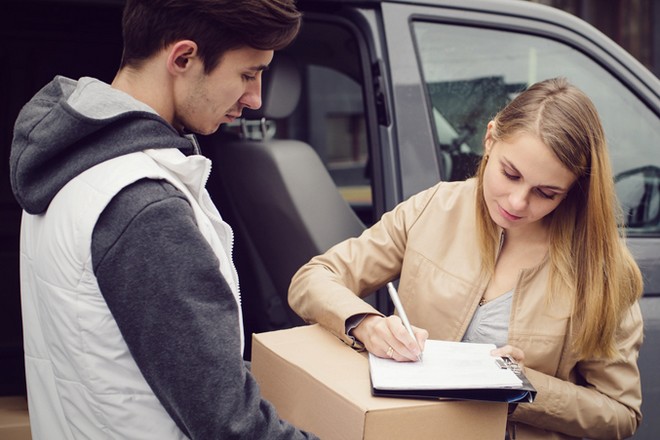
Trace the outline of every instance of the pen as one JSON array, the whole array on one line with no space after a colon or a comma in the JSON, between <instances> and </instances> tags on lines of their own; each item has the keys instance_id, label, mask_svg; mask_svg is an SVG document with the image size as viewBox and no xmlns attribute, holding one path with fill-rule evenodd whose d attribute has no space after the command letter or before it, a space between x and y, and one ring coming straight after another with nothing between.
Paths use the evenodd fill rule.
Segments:
<instances>
[{"instance_id":1,"label":"pen","mask_svg":"<svg viewBox=\"0 0 660 440\"><path fill-rule=\"evenodd\" d=\"M392 283L388 281L387 285L387 289L389 293L391 299L394 304L395 308L398 312L404 326L410 335L417 343L420 350L420 354L418 356L418 360L421 361L422 359L422 355L421 348L418 343L410 323L401 302L397 291Z\"/></svg>"}]
</instances>

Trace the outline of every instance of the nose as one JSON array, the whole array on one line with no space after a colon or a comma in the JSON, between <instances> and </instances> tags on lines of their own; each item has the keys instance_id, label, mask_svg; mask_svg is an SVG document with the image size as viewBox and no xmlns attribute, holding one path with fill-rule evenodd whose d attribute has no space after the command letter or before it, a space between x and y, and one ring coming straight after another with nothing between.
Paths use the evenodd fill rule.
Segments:
<instances>
[{"instance_id":1,"label":"nose","mask_svg":"<svg viewBox=\"0 0 660 440\"><path fill-rule=\"evenodd\" d=\"M527 208L529 201L529 195L530 193L529 189L521 186L511 192L509 196L509 202L512 210L514 210L517 214L523 211Z\"/></svg>"},{"instance_id":2,"label":"nose","mask_svg":"<svg viewBox=\"0 0 660 440\"><path fill-rule=\"evenodd\" d=\"M254 110L258 109L262 106L261 91L261 79L260 77L255 80L249 83L244 93L239 100L242 105L250 109Z\"/></svg>"}]
</instances>

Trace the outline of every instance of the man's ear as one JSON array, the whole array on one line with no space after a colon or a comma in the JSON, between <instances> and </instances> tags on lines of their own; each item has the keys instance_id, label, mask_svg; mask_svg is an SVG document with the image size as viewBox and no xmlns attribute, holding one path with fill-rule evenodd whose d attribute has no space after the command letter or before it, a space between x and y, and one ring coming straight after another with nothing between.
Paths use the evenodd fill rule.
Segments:
<instances>
[{"instance_id":1,"label":"man's ear","mask_svg":"<svg viewBox=\"0 0 660 440\"><path fill-rule=\"evenodd\" d=\"M167 61L167 68L170 73L171 74L175 75L183 73L189 69L192 60L197 57L198 48L196 42L189 40L181 40L171 45L169 51Z\"/></svg>"}]
</instances>

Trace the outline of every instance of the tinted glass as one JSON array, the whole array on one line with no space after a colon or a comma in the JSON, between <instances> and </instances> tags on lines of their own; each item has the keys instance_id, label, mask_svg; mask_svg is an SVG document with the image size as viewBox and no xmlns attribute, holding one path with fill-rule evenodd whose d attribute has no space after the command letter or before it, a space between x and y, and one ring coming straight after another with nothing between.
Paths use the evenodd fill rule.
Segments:
<instances>
[{"instance_id":1,"label":"tinted glass","mask_svg":"<svg viewBox=\"0 0 660 440\"><path fill-rule=\"evenodd\" d=\"M464 179L473 173L475 164L482 152L482 141L487 123L494 114L520 91L532 83L552 77L563 76L587 93L599 110L609 144L618 193L625 214L629 234L656 234L660 232L660 146L657 141L660 137L660 125L658 117L609 72L584 54L560 42L528 34L418 21L413 27L423 74L432 108L436 137L446 178L450 180Z\"/></svg>"},{"instance_id":2,"label":"tinted glass","mask_svg":"<svg viewBox=\"0 0 660 440\"><path fill-rule=\"evenodd\" d=\"M366 215L365 223L369 223L372 202L371 185L366 169L368 158L368 147L361 85L347 75L332 68L310 65L307 69L307 79L306 96L308 100L307 113L310 144L316 149L338 187L342 195L360 216Z\"/></svg>"}]
</instances>

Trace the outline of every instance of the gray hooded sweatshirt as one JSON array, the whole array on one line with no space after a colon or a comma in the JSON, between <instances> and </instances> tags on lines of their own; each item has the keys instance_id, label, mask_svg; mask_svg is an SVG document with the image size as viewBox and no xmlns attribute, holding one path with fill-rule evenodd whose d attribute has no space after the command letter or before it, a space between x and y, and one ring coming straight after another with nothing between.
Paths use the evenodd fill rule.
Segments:
<instances>
[{"instance_id":1,"label":"gray hooded sweatshirt","mask_svg":"<svg viewBox=\"0 0 660 440\"><path fill-rule=\"evenodd\" d=\"M140 370L156 396L181 430L192 439L295 439L316 438L279 419L272 405L261 398L258 386L242 358L236 300L219 270L216 256L197 228L192 207L180 191L165 181L143 179L127 187L117 194L98 219L92 238L93 267L102 294ZM115 157L152 148L176 148L187 154L196 153L194 145L146 105L99 81L87 78L76 81L57 76L27 103L17 118L10 158L10 178L14 195L24 210L31 214L45 213L52 199L68 181L96 164Z\"/></svg>"}]
</instances>

